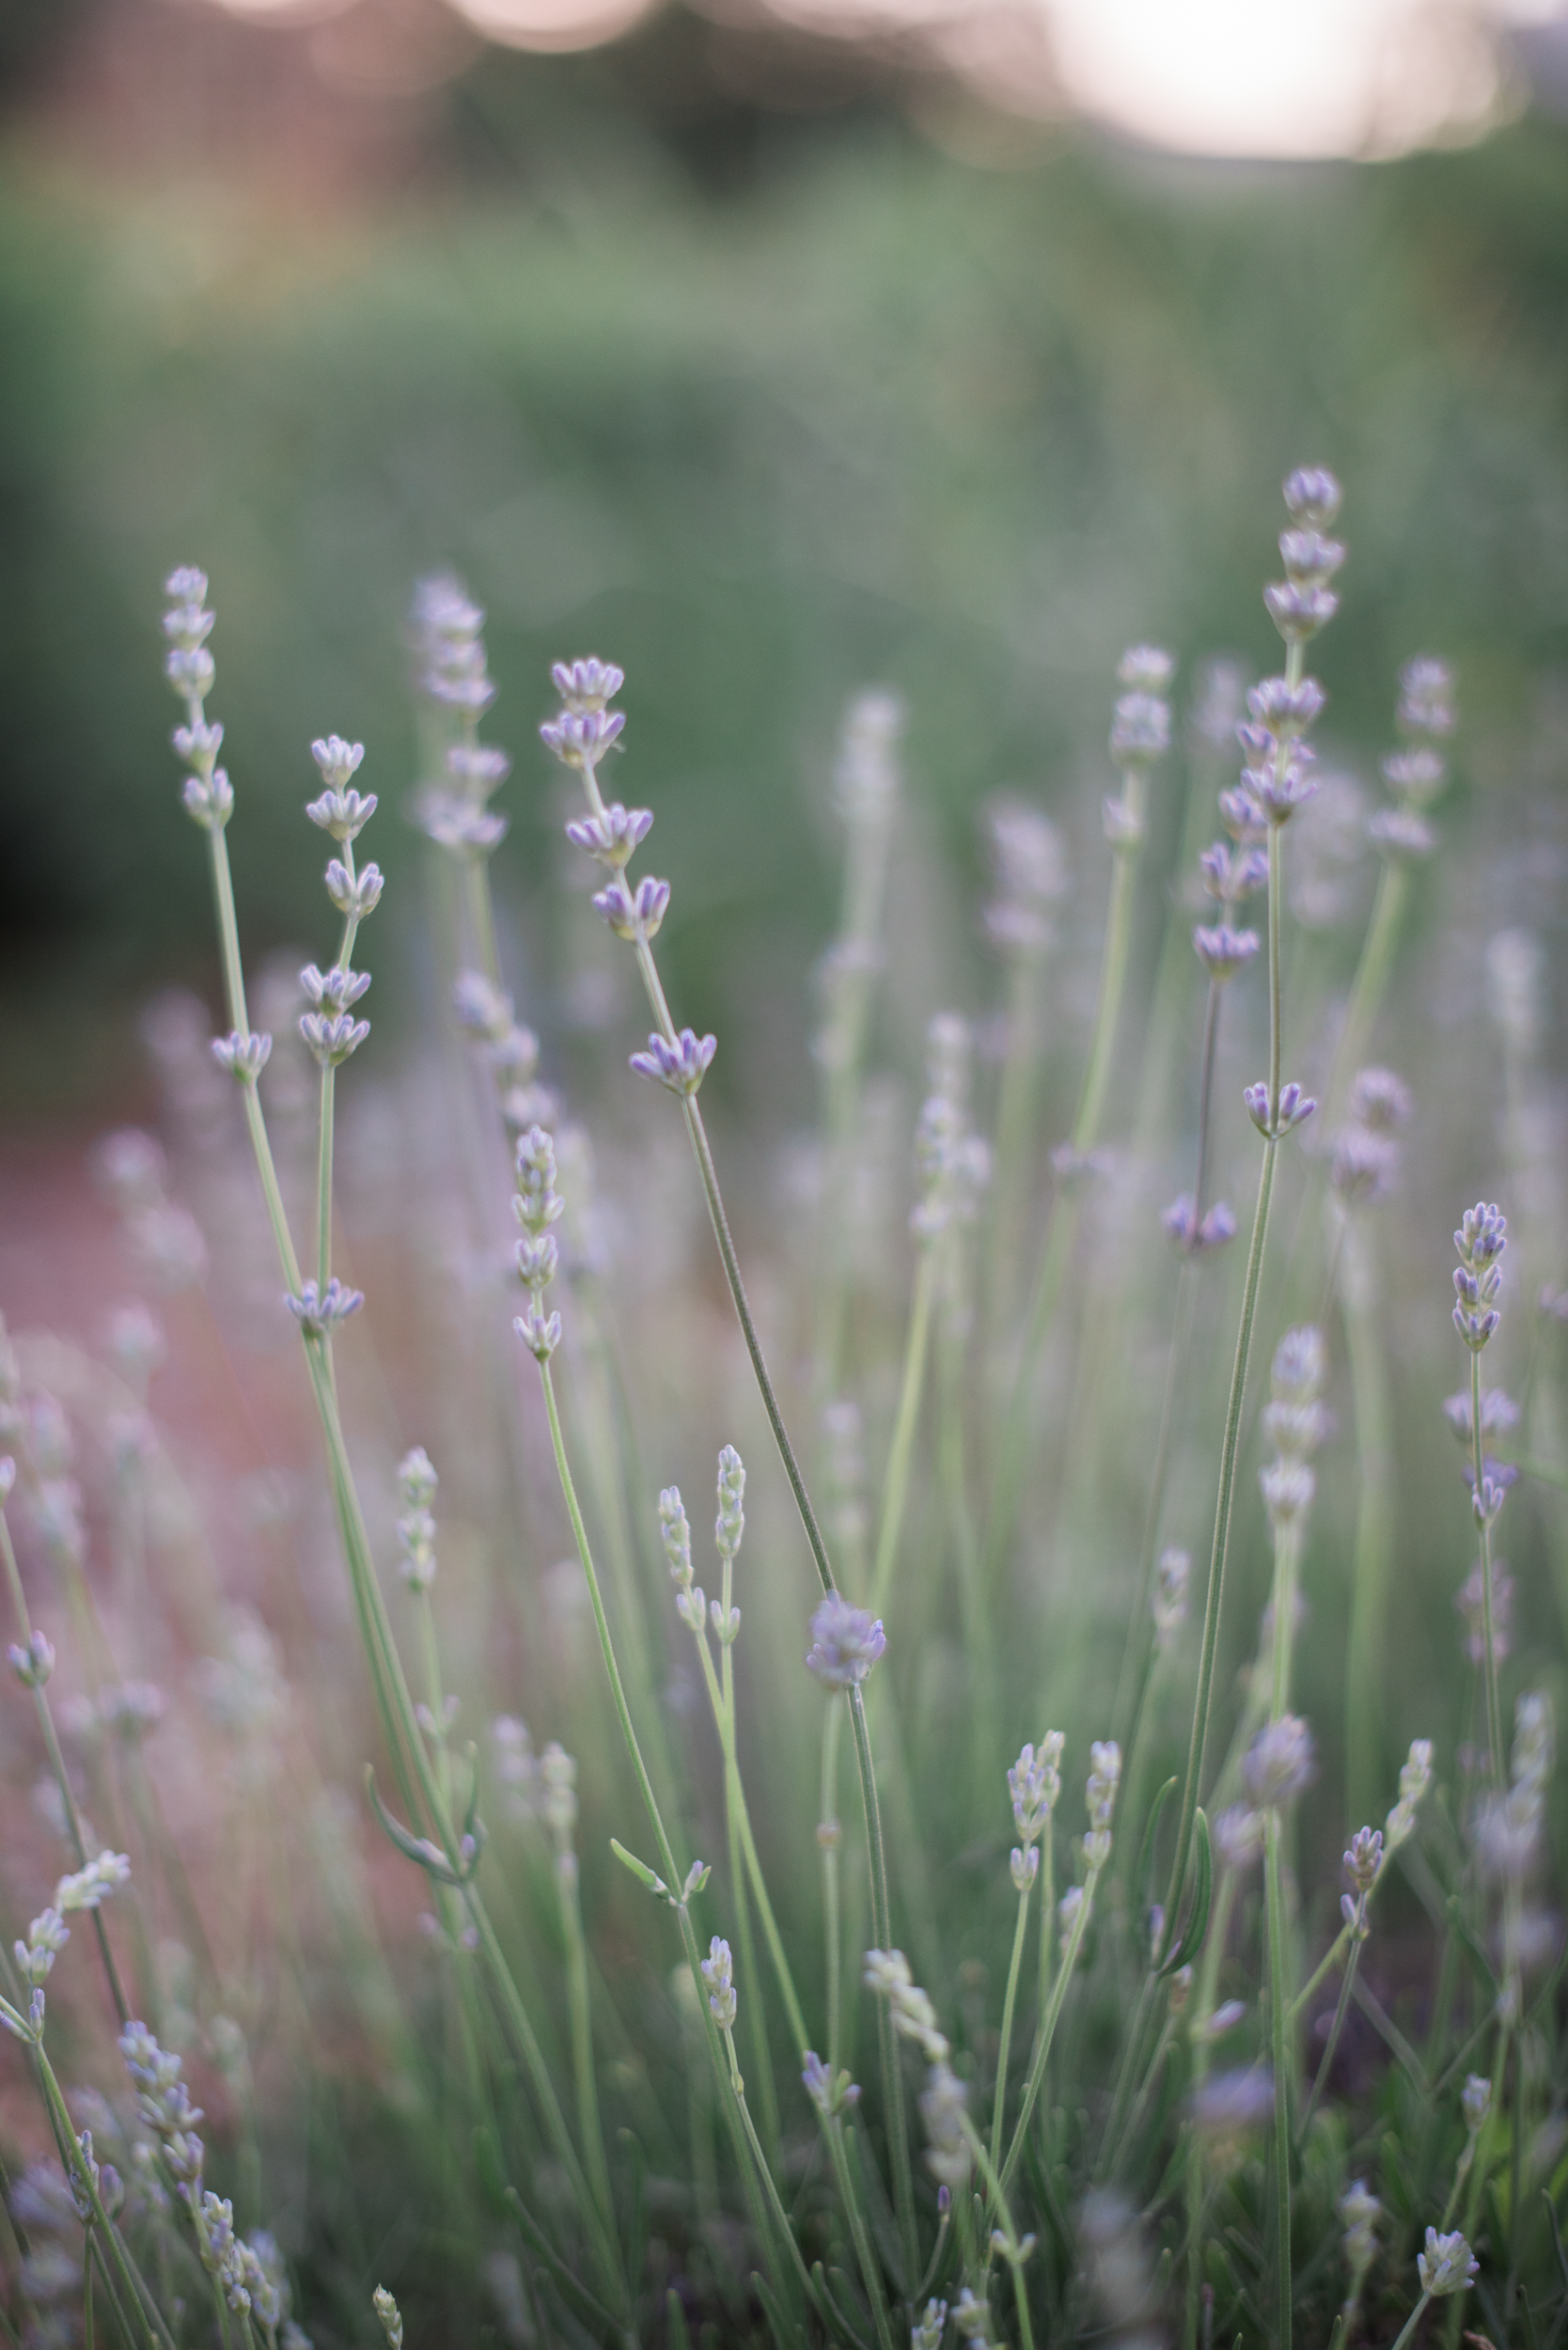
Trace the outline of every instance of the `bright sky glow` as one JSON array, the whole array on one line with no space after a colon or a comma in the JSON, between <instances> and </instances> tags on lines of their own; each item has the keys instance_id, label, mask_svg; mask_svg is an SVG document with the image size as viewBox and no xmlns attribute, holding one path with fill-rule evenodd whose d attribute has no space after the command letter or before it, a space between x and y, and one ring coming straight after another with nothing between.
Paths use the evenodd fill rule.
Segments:
<instances>
[{"instance_id":1,"label":"bright sky glow","mask_svg":"<svg viewBox=\"0 0 1568 2350\"><path fill-rule=\"evenodd\" d=\"M1233 156L1314 157L1391 153L1437 135L1461 135L1482 127L1498 101L1497 79L1482 10L1440 0L1045 0L1058 72L1074 107L1151 144L1194 153Z\"/></svg>"},{"instance_id":2,"label":"bright sky glow","mask_svg":"<svg viewBox=\"0 0 1568 2350\"><path fill-rule=\"evenodd\" d=\"M759 11L827 34L914 32L991 101L1021 116L1075 112L1154 149L1215 157L1294 159L1389 155L1424 143L1479 135L1505 105L1496 35L1505 22L1541 21L1568 10L1568 0L754 0ZM447 0L484 38L544 52L591 48L615 39L657 7L659 0ZM353 0L218 0L234 13L281 23L329 19ZM729 16L735 0L695 0Z\"/></svg>"}]
</instances>

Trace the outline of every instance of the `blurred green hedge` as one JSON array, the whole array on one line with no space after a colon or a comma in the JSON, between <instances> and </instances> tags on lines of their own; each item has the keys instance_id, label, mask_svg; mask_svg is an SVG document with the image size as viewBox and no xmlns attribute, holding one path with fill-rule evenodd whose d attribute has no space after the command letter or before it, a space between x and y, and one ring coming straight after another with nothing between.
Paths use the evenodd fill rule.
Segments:
<instances>
[{"instance_id":1,"label":"blurred green hedge","mask_svg":"<svg viewBox=\"0 0 1568 2350\"><path fill-rule=\"evenodd\" d=\"M492 662L503 690L489 730L517 755L500 886L525 892L548 853L554 789L532 740L552 656L594 649L624 663L635 760L625 788L659 809L659 870L680 874L669 945L698 1012L738 942L777 922L821 938L833 894L831 832L811 819L844 694L872 676L908 692L916 785L957 859L972 861L975 804L999 783L1079 791L1101 739L1115 655L1135 635L1271 659L1258 598L1288 462L1328 461L1347 481L1345 607L1324 655L1339 731L1373 746L1385 737L1396 663L1427 643L1458 661L1471 730L1516 727L1568 621L1568 143L1530 121L1473 150L1361 169L1185 168L1063 137L1027 170L980 171L886 128L717 206L603 140L553 185L486 190L315 225L259 211L208 184L138 202L48 176L17 150L0 176L0 572L4 584L0 921L11 990L71 959L131 990L205 955L209 921L199 845L180 809L158 631L160 576L177 559L210 570L243 918L254 945L313 932L320 842L300 821L311 735L332 727L368 741L367 776L396 808L413 775L401 630L414 575L451 561L490 610ZM412 841L389 823L375 847L395 879Z\"/></svg>"}]
</instances>

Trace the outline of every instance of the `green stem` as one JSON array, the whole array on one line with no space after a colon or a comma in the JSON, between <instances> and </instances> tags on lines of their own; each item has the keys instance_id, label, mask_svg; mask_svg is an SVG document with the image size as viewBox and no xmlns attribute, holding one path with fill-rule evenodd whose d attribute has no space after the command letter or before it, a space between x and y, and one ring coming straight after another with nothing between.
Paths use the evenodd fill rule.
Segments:
<instances>
[{"instance_id":1,"label":"green stem","mask_svg":"<svg viewBox=\"0 0 1568 2350\"><path fill-rule=\"evenodd\" d=\"M842 1712L831 1698L825 1709L822 1748L818 1840L822 1854L825 1975L826 1979L828 2064L835 2078L840 2064L842 1954L839 1906L839 1855L840 1832L837 1808L838 1752Z\"/></svg>"},{"instance_id":2,"label":"green stem","mask_svg":"<svg viewBox=\"0 0 1568 2350\"><path fill-rule=\"evenodd\" d=\"M1483 1474L1482 1410L1479 1349L1470 1351L1473 1495L1480 1533L1481 1551L1485 1689L1488 1734L1491 1750L1491 1776L1495 1792L1500 1795L1506 1786L1506 1760L1494 1627L1494 1578L1489 1525L1482 1514Z\"/></svg>"},{"instance_id":3,"label":"green stem","mask_svg":"<svg viewBox=\"0 0 1568 2350\"><path fill-rule=\"evenodd\" d=\"M1359 1819L1372 1813L1380 1774L1384 1645L1396 1494L1391 1404L1373 1281L1374 1265L1364 1224L1348 1229L1341 1287L1354 1402L1360 1483L1355 1541L1346 1692L1346 1776L1351 1816Z\"/></svg>"},{"instance_id":4,"label":"green stem","mask_svg":"<svg viewBox=\"0 0 1568 2350\"><path fill-rule=\"evenodd\" d=\"M335 1071L329 1062L321 1068L318 1189L318 1280L321 1291L324 1292L331 1275L332 1239L332 1191L334 1139Z\"/></svg>"},{"instance_id":5,"label":"green stem","mask_svg":"<svg viewBox=\"0 0 1568 2350\"><path fill-rule=\"evenodd\" d=\"M1014 2007L1027 1933L1031 1885L1027 1881L1020 1892L999 2034L991 2138L990 2157L993 2167L999 2165ZM1042 1931L1049 1934L1050 1922L1048 1914Z\"/></svg>"},{"instance_id":6,"label":"green stem","mask_svg":"<svg viewBox=\"0 0 1568 2350\"><path fill-rule=\"evenodd\" d=\"M541 1358L540 1370L557 1469L583 1570L622 1736L654 1836L664 1880L671 1894L723 2101L727 2088L732 2091L725 2110L748 2193L755 2195L759 2182L751 2178L745 2149L745 2138L755 2147L755 2133L740 2098L734 2094L724 2063L701 1974L701 1955L687 1904L681 1892L683 1883L633 1723L563 1439L549 1362ZM758 2148L761 2191L776 2201L776 2188ZM786 2224L787 2246L798 2263L800 2253Z\"/></svg>"},{"instance_id":7,"label":"green stem","mask_svg":"<svg viewBox=\"0 0 1568 2350\"><path fill-rule=\"evenodd\" d=\"M1270 1980L1269 2006L1275 2099L1273 2172L1277 2299L1276 2327L1270 2341L1280 2350L1291 2350L1293 2289L1291 2245L1291 2196L1290 2048L1286 1941L1287 1934L1281 1859L1282 1824L1278 1809L1273 1806L1265 1815L1265 1902Z\"/></svg>"},{"instance_id":8,"label":"green stem","mask_svg":"<svg viewBox=\"0 0 1568 2350\"><path fill-rule=\"evenodd\" d=\"M908 1493L910 1465L917 1428L927 1363L934 1281L934 1250L929 1244L919 1249L903 1362L900 1397L883 1491L877 1545L869 1605L872 1616L882 1617L887 1605Z\"/></svg>"},{"instance_id":9,"label":"green stem","mask_svg":"<svg viewBox=\"0 0 1568 2350\"><path fill-rule=\"evenodd\" d=\"M567 1963L568 2007L579 2128L588 2170L597 2198L606 2237L614 2237L614 2206L601 2119L593 2045L587 1949L581 1912L576 1856L570 1849L557 1851L555 1872Z\"/></svg>"},{"instance_id":10,"label":"green stem","mask_svg":"<svg viewBox=\"0 0 1568 2350\"><path fill-rule=\"evenodd\" d=\"M1018 2164L1032 2113L1044 2076L1051 2044L1089 1924L1100 1871L1091 1867L1085 1881L1082 1897L1069 1931L1067 1942L1041 2020L1019 2112L1006 2158L999 2171L999 2186L1005 2191Z\"/></svg>"},{"instance_id":11,"label":"green stem","mask_svg":"<svg viewBox=\"0 0 1568 2350\"><path fill-rule=\"evenodd\" d=\"M1296 2134L1297 2144L1304 2145L1313 2117L1328 2080L1352 1995L1361 1945L1361 1939L1358 1934L1352 1943L1324 2054ZM1359 1922L1365 1924L1366 1898L1363 1894L1359 1905ZM1297 2006L1293 2003L1289 2017L1294 2020Z\"/></svg>"},{"instance_id":12,"label":"green stem","mask_svg":"<svg viewBox=\"0 0 1568 2350\"><path fill-rule=\"evenodd\" d=\"M1215 1529L1207 1583L1200 1666L1175 1855L1166 1905L1167 1919L1177 1920L1190 1856L1211 1706L1247 1377L1267 1230L1278 1140L1273 1136L1265 1139L1223 1439ZM1277 835L1271 835L1271 854Z\"/></svg>"},{"instance_id":13,"label":"green stem","mask_svg":"<svg viewBox=\"0 0 1568 2350\"><path fill-rule=\"evenodd\" d=\"M1409 885L1409 870L1403 864L1390 858L1384 863L1344 1020L1333 1060L1325 1108L1329 1117L1337 1115L1347 1084L1364 1054L1390 973Z\"/></svg>"},{"instance_id":14,"label":"green stem","mask_svg":"<svg viewBox=\"0 0 1568 2350\"><path fill-rule=\"evenodd\" d=\"M69 1836L78 1871L87 1866L87 1856L77 1810L44 1687L37 1683L32 1689L34 1705L52 1776L61 1796ZM30 1646L33 1631L24 1586L6 1512L0 1506L0 1559L23 1647ZM122 2028L131 2021L131 2011L121 1983L101 1908L91 1911L95 1935L112 1999Z\"/></svg>"},{"instance_id":15,"label":"green stem","mask_svg":"<svg viewBox=\"0 0 1568 2350\"><path fill-rule=\"evenodd\" d=\"M1010 958L1006 1044L998 1095L992 1206L987 1224L989 1242L988 1323L998 1340L1010 1326L1019 1233L1025 1203L1040 1075L1039 1000L1041 990L1041 960L1037 953L1016 949Z\"/></svg>"},{"instance_id":16,"label":"green stem","mask_svg":"<svg viewBox=\"0 0 1568 2350\"><path fill-rule=\"evenodd\" d=\"M888 2000L878 1998L880 2052L895 2206L905 2264L906 2283L919 2273L911 2162L902 2073ZM860 1774L871 1869L872 1929L876 1947L885 1950L893 1948L886 1872L878 1797L861 1689L856 1685L846 1692Z\"/></svg>"},{"instance_id":17,"label":"green stem","mask_svg":"<svg viewBox=\"0 0 1568 2350\"><path fill-rule=\"evenodd\" d=\"M1423 2292L1419 2297L1415 2309L1395 2341L1392 2350L1404 2350L1413 2338L1419 2324L1432 2297L1430 2294Z\"/></svg>"},{"instance_id":18,"label":"green stem","mask_svg":"<svg viewBox=\"0 0 1568 2350\"><path fill-rule=\"evenodd\" d=\"M987 1581L996 1575L1011 1537L1027 1465L1037 1370L1075 1236L1078 1212L1075 1194L1065 1198L1059 1185L1052 1199L1020 1357L997 1454L985 1565ZM1129 962L1137 861L1148 778L1141 769L1130 769L1123 776L1123 803L1131 818L1131 838L1114 848L1112 880L1091 1038L1069 1147L1074 1161L1083 1161L1097 1141L1113 1063L1117 1030Z\"/></svg>"},{"instance_id":19,"label":"green stem","mask_svg":"<svg viewBox=\"0 0 1568 2350\"><path fill-rule=\"evenodd\" d=\"M41 2042L35 2043L33 2053L54 2131L74 2187L86 2197L92 2210L94 2229L100 2230L128 2295L136 2311L149 2350L173 2350L167 2332L160 2317L154 2329L154 2315L144 2299L145 2292L127 2250L102 2205L98 2186L81 2155L77 2138L59 2084Z\"/></svg>"},{"instance_id":20,"label":"green stem","mask_svg":"<svg viewBox=\"0 0 1568 2350\"><path fill-rule=\"evenodd\" d=\"M871 2307L880 2350L894 2350L894 2339L880 2266L871 2243L855 2182L848 2159L841 2115L835 2114L827 2119L826 2129L830 2156L840 2199L846 2213L865 2289Z\"/></svg>"}]
</instances>

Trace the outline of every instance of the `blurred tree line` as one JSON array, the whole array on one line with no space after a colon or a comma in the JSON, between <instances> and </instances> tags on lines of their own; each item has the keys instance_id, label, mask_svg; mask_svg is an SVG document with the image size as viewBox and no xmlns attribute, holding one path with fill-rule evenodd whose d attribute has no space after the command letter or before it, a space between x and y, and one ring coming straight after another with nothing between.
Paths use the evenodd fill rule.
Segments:
<instances>
[{"instance_id":1,"label":"blurred tree line","mask_svg":"<svg viewBox=\"0 0 1568 2350\"><path fill-rule=\"evenodd\" d=\"M679 875L669 946L697 1016L746 941L825 936L835 887L833 830L819 820L839 707L869 677L907 694L914 783L935 842L972 874L978 803L1000 785L1093 802L1114 659L1134 636L1272 658L1257 596L1286 464L1326 461L1347 483L1345 615L1332 640L1330 729L1368 756L1387 739L1395 666L1423 645L1457 662L1471 741L1522 739L1568 618L1568 141L1550 122L1527 118L1478 148L1369 167L1229 167L1160 162L1058 127L1003 140L1011 168L987 168L915 128L889 63L796 43L823 88L791 115L714 83L698 21L672 11L611 51L554 59L485 53L443 96L431 164L368 210L261 201L208 167L138 194L57 162L16 130L0 168L0 992L135 990L205 968L210 925L200 844L180 810L158 629L161 575L177 560L209 569L243 928L257 947L301 933L321 844L301 819L314 733L361 735L386 811L375 853L395 882L417 845L398 815L417 775L404 630L414 577L452 563L488 608L500 699L488 730L517 756L497 885L516 901L549 875L557 790L533 742L553 656L595 649L627 668L631 794L657 808L656 870Z\"/></svg>"}]
</instances>

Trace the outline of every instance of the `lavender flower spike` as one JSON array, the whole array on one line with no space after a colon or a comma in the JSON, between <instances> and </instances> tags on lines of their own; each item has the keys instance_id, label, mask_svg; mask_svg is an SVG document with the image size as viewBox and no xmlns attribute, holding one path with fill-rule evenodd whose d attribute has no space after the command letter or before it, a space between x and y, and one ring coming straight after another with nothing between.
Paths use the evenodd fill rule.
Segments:
<instances>
[{"instance_id":1,"label":"lavender flower spike","mask_svg":"<svg viewBox=\"0 0 1568 2350\"><path fill-rule=\"evenodd\" d=\"M630 1056L630 1066L635 1072L660 1082L673 1091L687 1098L695 1097L716 1049L716 1038L711 1034L700 1039L687 1026L672 1043L657 1033L650 1033L648 1050Z\"/></svg>"},{"instance_id":2,"label":"lavender flower spike","mask_svg":"<svg viewBox=\"0 0 1568 2350\"><path fill-rule=\"evenodd\" d=\"M822 1601L809 1622L814 1642L805 1660L809 1668L826 1685L847 1689L862 1684L886 1649L886 1636L882 1622L850 1603L839 1593L832 1592Z\"/></svg>"}]
</instances>

